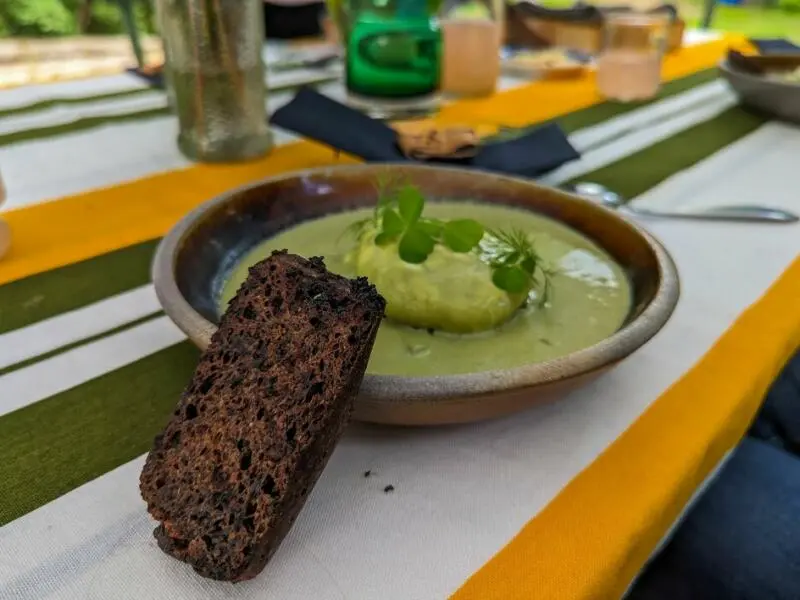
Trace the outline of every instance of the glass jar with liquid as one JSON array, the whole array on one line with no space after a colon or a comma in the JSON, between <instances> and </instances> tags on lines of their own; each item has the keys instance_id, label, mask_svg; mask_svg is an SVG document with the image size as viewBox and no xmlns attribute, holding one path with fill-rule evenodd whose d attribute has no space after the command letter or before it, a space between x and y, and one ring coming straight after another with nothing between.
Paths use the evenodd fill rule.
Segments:
<instances>
[{"instance_id":1,"label":"glass jar with liquid","mask_svg":"<svg viewBox=\"0 0 800 600\"><path fill-rule=\"evenodd\" d=\"M607 15L604 25L604 41L603 48L597 62L597 83L600 93L607 98L624 102L639 101L651 98L658 93L661 83L661 69L670 21L669 17L665 15L627 13L615 15Z\"/></svg>"},{"instance_id":2,"label":"glass jar with liquid","mask_svg":"<svg viewBox=\"0 0 800 600\"><path fill-rule=\"evenodd\" d=\"M158 18L165 49L170 98L179 120L178 146L189 159L205 162L222 162L252 159L267 153L272 148L272 138L267 125L265 76L262 55L264 32L261 0L158 0Z\"/></svg>"},{"instance_id":3,"label":"glass jar with liquid","mask_svg":"<svg viewBox=\"0 0 800 600\"><path fill-rule=\"evenodd\" d=\"M505 0L446 0L441 11L441 27L443 39L442 79L441 86L443 92L452 96L478 97L491 95L495 90L500 68L500 53L505 15Z\"/></svg>"},{"instance_id":4,"label":"glass jar with liquid","mask_svg":"<svg viewBox=\"0 0 800 600\"><path fill-rule=\"evenodd\" d=\"M387 102L412 106L415 101L426 102L436 95L439 89L441 65L441 34L435 17L439 0L342 0L344 25L340 28L345 37L346 59L346 86L350 103L357 105L377 106Z\"/></svg>"}]
</instances>

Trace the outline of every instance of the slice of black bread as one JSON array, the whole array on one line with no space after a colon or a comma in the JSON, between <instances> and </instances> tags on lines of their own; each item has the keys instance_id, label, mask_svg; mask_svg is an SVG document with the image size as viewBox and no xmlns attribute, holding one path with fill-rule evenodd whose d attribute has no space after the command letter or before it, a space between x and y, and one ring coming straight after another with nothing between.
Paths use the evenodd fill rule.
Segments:
<instances>
[{"instance_id":1,"label":"slice of black bread","mask_svg":"<svg viewBox=\"0 0 800 600\"><path fill-rule=\"evenodd\" d=\"M250 269L249 275L226 312L165 430L156 438L141 475L139 487L153 517L162 523L153 532L163 551L191 565L199 574L219 580L242 581L258 575L291 527L347 424L386 304L367 279L350 280L327 272L321 258L308 260L279 251Z\"/></svg>"}]
</instances>

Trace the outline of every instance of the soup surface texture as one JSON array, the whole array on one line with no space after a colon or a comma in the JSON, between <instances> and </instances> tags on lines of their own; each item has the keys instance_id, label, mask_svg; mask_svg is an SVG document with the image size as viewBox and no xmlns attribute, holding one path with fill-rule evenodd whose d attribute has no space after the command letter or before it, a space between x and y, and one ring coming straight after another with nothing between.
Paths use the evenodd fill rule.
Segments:
<instances>
[{"instance_id":1,"label":"soup surface texture","mask_svg":"<svg viewBox=\"0 0 800 600\"><path fill-rule=\"evenodd\" d=\"M379 331L367 373L388 375L415 376L447 375L510 368L555 358L589 346L607 337L617 330L625 320L631 305L629 282L620 266L593 242L575 231L550 219L522 209L496 204L447 201L426 204L426 215L446 219L474 218L488 228L503 229L517 228L529 234L538 253L555 272L552 278L552 291L546 303L530 302L514 314L512 318L491 331L461 335L432 330L417 329L385 319ZM256 247L235 266L222 290L220 308L221 313L246 277L248 268L278 248L306 257L323 256L329 270L351 277L355 275L353 263L346 258L356 244L353 237L345 233L349 225L373 214L370 208L334 214L304 222L282 232Z\"/></svg>"}]
</instances>

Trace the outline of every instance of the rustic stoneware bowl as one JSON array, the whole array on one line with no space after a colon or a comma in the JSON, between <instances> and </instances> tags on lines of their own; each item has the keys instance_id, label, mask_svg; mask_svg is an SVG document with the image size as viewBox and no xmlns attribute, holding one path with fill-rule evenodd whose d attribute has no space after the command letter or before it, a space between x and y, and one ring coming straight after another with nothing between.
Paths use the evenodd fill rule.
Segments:
<instances>
[{"instance_id":1,"label":"rustic stoneware bowl","mask_svg":"<svg viewBox=\"0 0 800 600\"><path fill-rule=\"evenodd\" d=\"M405 176L422 189L429 200L460 198L511 205L540 213L570 226L598 243L624 268L632 284L634 298L628 319L618 331L599 343L560 358L504 370L432 377L366 375L355 407L355 418L363 421L409 425L429 425L476 421L511 413L564 394L606 371L652 338L670 318L680 293L676 269L664 248L638 226L619 215L582 198L522 180L473 171L423 166L385 166L365 165L304 171L262 181L221 195L190 212L163 240L154 259L153 275L156 291L166 313L201 349L207 346L219 320L218 299L227 275L238 260L262 240L293 224L332 212L375 204L375 179L387 170Z\"/></svg>"},{"instance_id":2,"label":"rustic stoneware bowl","mask_svg":"<svg viewBox=\"0 0 800 600\"><path fill-rule=\"evenodd\" d=\"M732 66L726 59L719 64L720 73L737 95L743 105L772 116L791 122L800 123L800 83L787 83L770 79L762 75L747 73ZM800 66L800 55L767 55L748 58L770 71L790 71Z\"/></svg>"}]
</instances>

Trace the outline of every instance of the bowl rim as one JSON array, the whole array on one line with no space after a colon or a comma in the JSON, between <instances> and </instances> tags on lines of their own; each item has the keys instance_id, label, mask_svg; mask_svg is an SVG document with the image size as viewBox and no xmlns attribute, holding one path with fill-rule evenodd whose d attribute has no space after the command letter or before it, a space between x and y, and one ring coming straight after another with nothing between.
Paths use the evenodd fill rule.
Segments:
<instances>
[{"instance_id":1,"label":"bowl rim","mask_svg":"<svg viewBox=\"0 0 800 600\"><path fill-rule=\"evenodd\" d=\"M764 86L789 90L796 89L800 89L800 82L796 83L786 82L767 78L762 75L758 75L737 70L732 66L727 58L723 58L718 64L718 68L725 75L744 79L751 82L757 82ZM800 54L798 54L798 67L800 67Z\"/></svg>"},{"instance_id":2,"label":"bowl rim","mask_svg":"<svg viewBox=\"0 0 800 600\"><path fill-rule=\"evenodd\" d=\"M643 238L655 256L660 282L653 297L641 314L608 337L592 345L560 357L510 368L460 374L426 376L420 377L412 376L365 374L359 396L368 402L399 403L426 401L462 403L465 398L482 396L556 383L604 369L623 359L652 339L669 320L677 304L680 293L679 275L673 260L664 246L641 226L619 213L606 208L579 196L526 179L486 172L490 177L538 188L552 189L576 202L589 204L621 222ZM151 272L157 297L168 317L195 343L198 336L210 338L216 327L196 311L183 296L174 277L174 267L182 241L199 223L203 215L245 190L268 185L281 180L325 176L333 172L368 173L378 167L385 168L395 166L422 172L429 170L454 170L478 174L475 170L446 166L410 165L406 163L381 163L320 167L289 172L242 185L220 194L201 204L185 215L161 240L154 256Z\"/></svg>"}]
</instances>

